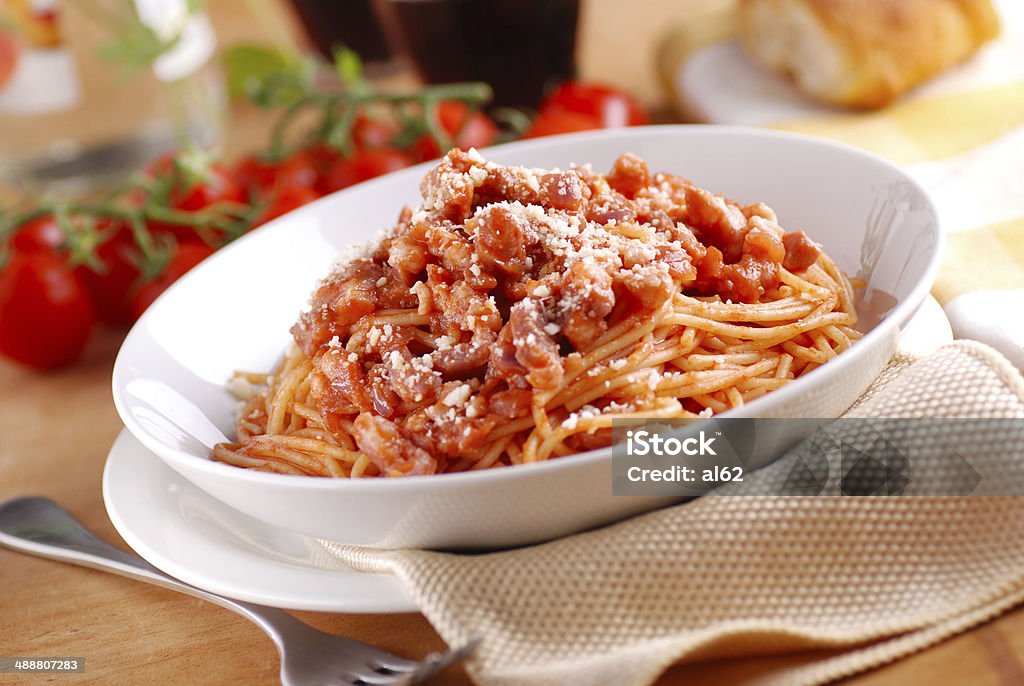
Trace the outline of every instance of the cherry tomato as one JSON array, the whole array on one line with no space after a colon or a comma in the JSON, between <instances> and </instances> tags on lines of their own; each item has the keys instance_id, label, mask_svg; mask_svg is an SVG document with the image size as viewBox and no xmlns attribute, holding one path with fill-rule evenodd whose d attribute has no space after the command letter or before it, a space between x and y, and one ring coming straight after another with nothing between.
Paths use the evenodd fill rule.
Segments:
<instances>
[{"instance_id":1,"label":"cherry tomato","mask_svg":"<svg viewBox=\"0 0 1024 686\"><path fill-rule=\"evenodd\" d=\"M540 111L524 134L522 138L531 138L589 130L602 128L600 122L595 116L576 113L559 109L549 109Z\"/></svg>"},{"instance_id":2,"label":"cherry tomato","mask_svg":"<svg viewBox=\"0 0 1024 686\"><path fill-rule=\"evenodd\" d=\"M343 159L342 154L334 147L324 144L317 143L304 148L303 152L306 157L311 160L317 172L317 177L314 187L315 192L319 195L326 195L337 189L330 188L329 179L331 169Z\"/></svg>"},{"instance_id":3,"label":"cherry tomato","mask_svg":"<svg viewBox=\"0 0 1024 686\"><path fill-rule=\"evenodd\" d=\"M442 101L438 106L437 116L442 127L448 136L453 138L455 146L463 149L487 147L495 142L499 133L498 128L485 113L478 111L471 111L468 105L459 101ZM427 134L414 141L412 152L416 159L423 161L439 158L442 153L434 139Z\"/></svg>"},{"instance_id":4,"label":"cherry tomato","mask_svg":"<svg viewBox=\"0 0 1024 686\"><path fill-rule=\"evenodd\" d=\"M311 159L318 170L322 172L327 170L333 164L342 158L340 151L333 147L326 144L316 143L303 148L302 152Z\"/></svg>"},{"instance_id":5,"label":"cherry tomato","mask_svg":"<svg viewBox=\"0 0 1024 686\"><path fill-rule=\"evenodd\" d=\"M466 103L458 101L442 101L438 106L438 118L446 133L453 137L457 135L456 144L461 147L485 147L493 143L498 134L498 128L486 114L478 110L472 110Z\"/></svg>"},{"instance_id":6,"label":"cherry tomato","mask_svg":"<svg viewBox=\"0 0 1024 686\"><path fill-rule=\"evenodd\" d=\"M261 196L268 194L273 188L277 173L277 163L264 161L255 155L242 158L235 166L233 172L236 181L246 190Z\"/></svg>"},{"instance_id":7,"label":"cherry tomato","mask_svg":"<svg viewBox=\"0 0 1024 686\"><path fill-rule=\"evenodd\" d=\"M304 187L310 189L314 189L321 174L320 163L312 152L301 150L278 162L266 162L254 157L245 158L236 168L234 174L236 181L248 190L255 190L259 196L265 198L271 196L278 189L285 187Z\"/></svg>"},{"instance_id":8,"label":"cherry tomato","mask_svg":"<svg viewBox=\"0 0 1024 686\"><path fill-rule=\"evenodd\" d=\"M71 363L81 355L95 322L93 308L87 291L78 278L61 257L48 252L15 253L0 273L0 353L23 364L40 369L52 369Z\"/></svg>"},{"instance_id":9,"label":"cherry tomato","mask_svg":"<svg viewBox=\"0 0 1024 686\"><path fill-rule=\"evenodd\" d=\"M313 190L303 186L287 186L278 190L273 197L272 201L261 218L256 222L255 226L259 226L312 201L321 197Z\"/></svg>"},{"instance_id":10,"label":"cherry tomato","mask_svg":"<svg viewBox=\"0 0 1024 686\"><path fill-rule=\"evenodd\" d=\"M0 87L6 84L16 70L19 60L19 56L18 45L13 35L2 27L0 27Z\"/></svg>"},{"instance_id":11,"label":"cherry tomato","mask_svg":"<svg viewBox=\"0 0 1024 686\"><path fill-rule=\"evenodd\" d=\"M223 165L215 163L209 166L203 179L191 182L182 176L177 177L168 197L167 203L171 208L189 212L196 212L207 208L218 203L227 202L248 204L248 192ZM192 227L162 222L150 222L149 229L156 234L164 233L172 235L180 241L200 241L199 237ZM176 174L172 155L165 155L152 164L149 169L150 175L154 177Z\"/></svg>"},{"instance_id":12,"label":"cherry tomato","mask_svg":"<svg viewBox=\"0 0 1024 686\"><path fill-rule=\"evenodd\" d=\"M124 224L101 220L99 224L100 230L111 232L110 237L97 248L96 256L102 267L103 271L96 271L84 264L76 268L76 272L91 295L98 320L106 324L118 325L131 323L135 319L131 305L133 287L141 276L136 260L137 252L131 230Z\"/></svg>"},{"instance_id":13,"label":"cherry tomato","mask_svg":"<svg viewBox=\"0 0 1024 686\"><path fill-rule=\"evenodd\" d=\"M172 192L170 200L173 207L187 211L199 211L220 202L232 202L243 203L247 201L245 189L236 181L228 171L221 166L216 164L210 166L208 178L188 186L180 184Z\"/></svg>"},{"instance_id":14,"label":"cherry tomato","mask_svg":"<svg viewBox=\"0 0 1024 686\"><path fill-rule=\"evenodd\" d=\"M630 95L610 86L600 84L569 81L561 85L542 102L539 108L541 112L560 110L590 116L597 119L601 128L608 128L649 124L649 118L643 108Z\"/></svg>"},{"instance_id":15,"label":"cherry tomato","mask_svg":"<svg viewBox=\"0 0 1024 686\"><path fill-rule=\"evenodd\" d=\"M136 290L131 305L133 315L137 318L168 288L183 275L213 253L215 249L203 243L182 243L176 246L174 254L162 275L156 279L143 284Z\"/></svg>"},{"instance_id":16,"label":"cherry tomato","mask_svg":"<svg viewBox=\"0 0 1024 686\"><path fill-rule=\"evenodd\" d=\"M326 187L332 192L378 176L410 166L414 161L408 154L392 147L359 151L349 157L341 159L331 166L326 175Z\"/></svg>"},{"instance_id":17,"label":"cherry tomato","mask_svg":"<svg viewBox=\"0 0 1024 686\"><path fill-rule=\"evenodd\" d=\"M125 224L101 218L96 228L109 236L96 249L95 255L100 265L99 272L86 264L73 267L74 272L91 296L97 320L102 323L117 325L131 323L134 319L130 305L130 290L141 274L135 262L136 251L131 231ZM64 242L64 235L52 216L45 215L23 225L13 234L10 245L19 253L47 253L56 255L66 262L67 256L57 250Z\"/></svg>"},{"instance_id":18,"label":"cherry tomato","mask_svg":"<svg viewBox=\"0 0 1024 686\"><path fill-rule=\"evenodd\" d=\"M215 163L208 166L204 178L189 182L182 176L177 176L174 185L171 189L168 205L175 209L190 212L197 212L217 203L246 203L246 188L222 165ZM174 157L172 153L161 157L148 168L148 174L154 177L159 177L178 174L174 167Z\"/></svg>"},{"instance_id":19,"label":"cherry tomato","mask_svg":"<svg viewBox=\"0 0 1024 686\"><path fill-rule=\"evenodd\" d=\"M315 154L307 151L298 151L278 165L275 181L275 188L279 190L287 188L303 188L311 191L315 188L322 171L322 165L317 159Z\"/></svg>"},{"instance_id":20,"label":"cherry tomato","mask_svg":"<svg viewBox=\"0 0 1024 686\"><path fill-rule=\"evenodd\" d=\"M64 235L52 215L44 215L23 224L12 235L10 243L11 247L20 252L52 252L64 242Z\"/></svg>"},{"instance_id":21,"label":"cherry tomato","mask_svg":"<svg viewBox=\"0 0 1024 686\"><path fill-rule=\"evenodd\" d=\"M398 133L398 128L393 121L380 117L371 116L361 112L356 117L351 130L352 140L356 148L362 150L387 147Z\"/></svg>"}]
</instances>

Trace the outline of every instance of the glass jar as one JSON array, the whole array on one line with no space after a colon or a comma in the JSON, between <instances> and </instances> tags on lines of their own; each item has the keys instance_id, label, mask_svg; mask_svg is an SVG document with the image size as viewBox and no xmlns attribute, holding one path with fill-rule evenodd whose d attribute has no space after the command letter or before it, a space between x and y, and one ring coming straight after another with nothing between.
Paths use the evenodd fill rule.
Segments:
<instances>
[{"instance_id":1,"label":"glass jar","mask_svg":"<svg viewBox=\"0 0 1024 686\"><path fill-rule=\"evenodd\" d=\"M226 99L221 76L214 60L215 36L206 15L192 10L191 0L0 0L0 182L22 194L82 195L110 188L165 150L187 146L214 147L220 143Z\"/></svg>"}]
</instances>

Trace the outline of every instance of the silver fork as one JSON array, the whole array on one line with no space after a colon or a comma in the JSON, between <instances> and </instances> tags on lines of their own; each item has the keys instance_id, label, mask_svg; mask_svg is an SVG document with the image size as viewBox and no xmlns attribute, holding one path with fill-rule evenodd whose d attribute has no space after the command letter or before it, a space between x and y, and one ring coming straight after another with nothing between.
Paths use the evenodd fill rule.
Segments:
<instances>
[{"instance_id":1,"label":"silver fork","mask_svg":"<svg viewBox=\"0 0 1024 686\"><path fill-rule=\"evenodd\" d=\"M447 667L472 653L480 639L443 654L433 654L419 662L398 657L356 640L321 632L300 621L283 610L230 599L210 593L177 580L163 573L138 556L113 547L90 532L56 502L41 497L26 497L0 503L0 545L33 555L111 572L174 590L209 601L238 613L261 627L276 644L281 660L281 681L285 686L330 685L371 686L403 686L422 683Z\"/></svg>"}]
</instances>

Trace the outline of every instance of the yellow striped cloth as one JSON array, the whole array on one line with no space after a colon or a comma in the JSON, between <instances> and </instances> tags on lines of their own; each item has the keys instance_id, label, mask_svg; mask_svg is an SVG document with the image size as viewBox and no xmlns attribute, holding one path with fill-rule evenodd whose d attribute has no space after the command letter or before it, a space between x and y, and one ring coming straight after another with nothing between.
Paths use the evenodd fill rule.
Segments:
<instances>
[{"instance_id":1,"label":"yellow striped cloth","mask_svg":"<svg viewBox=\"0 0 1024 686\"><path fill-rule=\"evenodd\" d=\"M818 136L854 145L902 165L929 190L938 207L948 239L943 265L932 293L944 307L957 337L979 339L992 345L1024 369L1024 4L1018 0L997 2L1004 23L1001 38L985 47L968 63L944 75L882 111L867 113L839 112L804 100L785 82L762 71L747 59L728 31L731 17L721 13L714 20L681 26L665 37L659 59L662 76L684 112L694 119L711 123L754 125Z\"/></svg>"}]
</instances>

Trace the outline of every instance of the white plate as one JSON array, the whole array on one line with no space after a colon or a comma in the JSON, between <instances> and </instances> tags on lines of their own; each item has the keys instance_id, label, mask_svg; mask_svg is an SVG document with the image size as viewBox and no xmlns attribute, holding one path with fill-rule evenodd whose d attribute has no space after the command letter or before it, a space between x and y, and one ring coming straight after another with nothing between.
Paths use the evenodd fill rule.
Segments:
<instances>
[{"instance_id":1,"label":"white plate","mask_svg":"<svg viewBox=\"0 0 1024 686\"><path fill-rule=\"evenodd\" d=\"M700 121L717 124L763 126L841 114L843 110L832 108L805 97L787 80L762 68L750 59L736 40L727 40L702 48L686 60L675 76L673 87L692 115ZM911 101L941 95L1014 83L1024 77L1024 4L1017 0L1000 0L995 3L1003 22L1001 36L983 47L972 59L949 70L906 95L904 100Z\"/></svg>"},{"instance_id":2,"label":"white plate","mask_svg":"<svg viewBox=\"0 0 1024 686\"><path fill-rule=\"evenodd\" d=\"M337 193L281 217L222 250L184 276L145 313L126 338L114 368L114 401L127 428L166 464L211 495L245 513L285 529L342 542L393 548L498 548L532 543L574 533L662 506L671 499L613 495L610 448L534 465L399 479L320 479L245 470L210 460L211 446L234 434L236 405L224 384L235 369L269 370L289 341L289 328L339 251L392 225L402 204L417 202L419 183L427 166L391 174ZM496 162L550 168L588 161L605 171L623 151L638 153L656 169L673 171L742 202L763 201L775 209L784 227L807 230L849 274L862 277L867 284L859 308L866 335L844 354L794 382L729 413L733 417L836 417L865 390L892 355L899 331L926 298L938 267L942 238L933 204L919 185L893 165L855 149L817 139L773 132L723 127L655 126L593 132L513 143L484 152ZM747 467L753 470L773 460L784 445L760 441Z\"/></svg>"},{"instance_id":3,"label":"white plate","mask_svg":"<svg viewBox=\"0 0 1024 686\"><path fill-rule=\"evenodd\" d=\"M205 590L229 597L289 609L359 613L417 612L417 607L403 587L391 576L355 572L327 554L314 538L276 528L236 511L197 488L166 465L124 429L110 451L103 478L104 499L109 516L122 537L137 553L165 572ZM901 334L899 350L922 356L952 340L949 321L934 298L929 297Z\"/></svg>"},{"instance_id":4,"label":"white plate","mask_svg":"<svg viewBox=\"0 0 1024 686\"><path fill-rule=\"evenodd\" d=\"M230 508L194 486L152 454L125 429L110 450L103 477L103 495L109 517L124 540L143 558L169 575L203 589L223 596L287 609L357 613L391 613L419 611L396 577L354 571L326 552L315 539L269 525Z\"/></svg>"}]
</instances>

